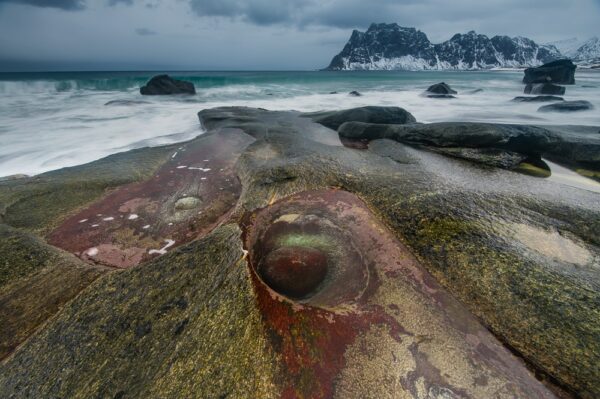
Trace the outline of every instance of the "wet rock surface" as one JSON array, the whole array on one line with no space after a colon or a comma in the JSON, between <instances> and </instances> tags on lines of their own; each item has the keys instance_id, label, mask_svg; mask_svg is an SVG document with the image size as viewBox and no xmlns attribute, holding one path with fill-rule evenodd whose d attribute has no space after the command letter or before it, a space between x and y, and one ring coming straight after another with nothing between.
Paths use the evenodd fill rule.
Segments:
<instances>
[{"instance_id":1,"label":"wet rock surface","mask_svg":"<svg viewBox=\"0 0 600 399\"><path fill-rule=\"evenodd\" d=\"M499 124L453 122L443 123L400 125L380 125L355 122L348 122L339 127L340 137L352 140L371 140L385 138L409 144L433 147L445 152L452 151L446 148L465 148L474 153L480 152L484 149L494 149L511 152L533 157L546 156L555 157L575 162L581 162L592 165L596 168L600 167L600 138L594 134L594 128L589 127L567 126L560 127L552 126L539 127L535 126ZM564 103L557 103L550 106L560 105Z\"/></svg>"},{"instance_id":2,"label":"wet rock surface","mask_svg":"<svg viewBox=\"0 0 600 399\"><path fill-rule=\"evenodd\" d=\"M432 151L446 155L467 160L470 161L487 165L511 170L530 158L528 155L518 153L494 148L470 148L438 147L427 147Z\"/></svg>"},{"instance_id":3,"label":"wet rock surface","mask_svg":"<svg viewBox=\"0 0 600 399\"><path fill-rule=\"evenodd\" d=\"M557 84L565 84L570 85L575 84L575 78L574 78L576 67L571 60L566 59L562 60L559 60L547 63L539 67L527 68L525 71L525 75L522 82L527 84L531 83L545 83L549 82Z\"/></svg>"},{"instance_id":4,"label":"wet rock surface","mask_svg":"<svg viewBox=\"0 0 600 399\"><path fill-rule=\"evenodd\" d=\"M429 98L440 99L455 99L456 97L452 95L446 94L428 94L425 96Z\"/></svg>"},{"instance_id":5,"label":"wet rock surface","mask_svg":"<svg viewBox=\"0 0 600 399\"><path fill-rule=\"evenodd\" d=\"M275 290L284 295L294 298L302 298L308 295L315 290L324 279L327 274L328 269L327 264L327 256L323 251L314 248L298 246L288 246L276 249L269 253L259 267L258 272L262 279Z\"/></svg>"},{"instance_id":6,"label":"wet rock surface","mask_svg":"<svg viewBox=\"0 0 600 399\"><path fill-rule=\"evenodd\" d=\"M538 112L574 112L592 110L594 109L593 105L590 102L582 100L577 101L567 101L559 103L551 104L538 108Z\"/></svg>"},{"instance_id":7,"label":"wet rock surface","mask_svg":"<svg viewBox=\"0 0 600 399\"><path fill-rule=\"evenodd\" d=\"M334 130L336 130L344 123L349 121L380 124L404 124L417 122L414 116L404 109L399 107L389 107L368 106L338 111L320 112L305 114L316 122Z\"/></svg>"},{"instance_id":8,"label":"wet rock surface","mask_svg":"<svg viewBox=\"0 0 600 399\"><path fill-rule=\"evenodd\" d=\"M195 94L196 91L193 83L172 78L167 75L157 75L150 79L145 85L140 88L140 94L145 95L161 95L184 94Z\"/></svg>"},{"instance_id":9,"label":"wet rock surface","mask_svg":"<svg viewBox=\"0 0 600 399\"><path fill-rule=\"evenodd\" d=\"M448 95L457 94L457 91L453 90L449 85L444 82L443 82L432 85L426 91L426 93L430 93L436 95Z\"/></svg>"},{"instance_id":10,"label":"wet rock surface","mask_svg":"<svg viewBox=\"0 0 600 399\"><path fill-rule=\"evenodd\" d=\"M242 188L232 170L238 156L254 140L244 133L237 131L225 131L218 134L208 134L191 143L185 144L173 150L169 159L150 180L121 187L99 201L70 217L48 235L49 243L76 254L84 259L110 266L124 268L134 266L148 258L196 238L216 223L234 207Z\"/></svg>"},{"instance_id":11,"label":"wet rock surface","mask_svg":"<svg viewBox=\"0 0 600 399\"><path fill-rule=\"evenodd\" d=\"M563 101L565 100L561 97L548 95L542 95L538 96L530 96L532 97L520 96L516 97L511 101L518 102L548 102Z\"/></svg>"},{"instance_id":12,"label":"wet rock surface","mask_svg":"<svg viewBox=\"0 0 600 399\"><path fill-rule=\"evenodd\" d=\"M556 85L551 83L539 83L531 84L531 83L526 85L524 90L524 94L541 95L564 95L566 91L565 87Z\"/></svg>"},{"instance_id":13,"label":"wet rock surface","mask_svg":"<svg viewBox=\"0 0 600 399\"><path fill-rule=\"evenodd\" d=\"M501 386L501 390L527 396L553 397L552 393L524 371L523 366L495 341L475 319L440 287L403 245L398 242L379 224L361 201L350 193L338 190L322 190L300 193L282 200L245 219L254 222L245 227L246 246L250 249L250 265L260 267L263 251L280 251L302 242L305 251L325 251L332 260L326 278L310 296L299 301L290 300L267 281L255 279L259 307L264 315L271 342L278 346L288 373L282 396L311 397L385 396L395 391L398 382L402 381L402 390L410 397L418 397L421 388L469 397L483 397L492 394L491 385ZM379 386L357 382L365 371L374 369L384 373L376 376ZM386 355L375 359L368 347L384 345ZM345 259L343 254L353 250L360 255ZM486 378L486 384L477 383L475 373ZM297 326L293 336L288 335L288 325ZM452 358L456 363L449 367L443 363ZM426 344L419 340L422 334L429 336ZM444 369L444 375L437 375L436 370ZM424 364L419 362L420 357L429 359ZM305 375L315 376L309 381L304 380ZM450 339L452 350L445 342Z\"/></svg>"},{"instance_id":14,"label":"wet rock surface","mask_svg":"<svg viewBox=\"0 0 600 399\"><path fill-rule=\"evenodd\" d=\"M226 107L200 111L199 118L207 133L187 143L174 146L134 151L91 166L85 165L48 176L0 183L1 222L49 237L53 243L81 256L70 261L83 268L98 267L94 258L108 245L119 243L120 249L143 248L146 254L134 268L104 272L51 314L0 363L0 397L298 397L313 398L382 397L543 398L600 396L600 316L600 203L596 192L491 167L481 168L474 159L484 157L515 163L521 155L559 154L568 159L586 159L594 165L597 128L565 126L536 127L483 124L382 125L353 122L341 126L339 135L366 140L361 149L343 147L337 132L311 120L311 115L238 107ZM8 283L36 286L29 278L41 267L10 260ZM232 176L238 180L230 196L220 201L218 187ZM146 172L140 177L129 176L126 169L120 184L113 179L125 164ZM30 251L19 239L4 251L12 255ZM99 234L81 226L102 215ZM10 290L15 309L31 301ZM54 286L58 293L75 286L73 279ZM53 202L60 190L70 196L63 205ZM201 176L217 170L206 190ZM46 245L38 257L46 261L53 259ZM215 169L202 163L207 159L224 163ZM211 220L201 220L200 211L214 215ZM46 211L36 211L37 204L46 204Z\"/></svg>"},{"instance_id":15,"label":"wet rock surface","mask_svg":"<svg viewBox=\"0 0 600 399\"><path fill-rule=\"evenodd\" d=\"M146 101L134 100L112 100L107 102L103 105L108 106L132 106L145 104L149 104L150 103Z\"/></svg>"},{"instance_id":16,"label":"wet rock surface","mask_svg":"<svg viewBox=\"0 0 600 399\"><path fill-rule=\"evenodd\" d=\"M43 324L49 316L53 315L85 288L109 269L83 263L71 255L58 250L46 244L40 239L19 230L0 224L0 296L0 361L8 356Z\"/></svg>"}]
</instances>

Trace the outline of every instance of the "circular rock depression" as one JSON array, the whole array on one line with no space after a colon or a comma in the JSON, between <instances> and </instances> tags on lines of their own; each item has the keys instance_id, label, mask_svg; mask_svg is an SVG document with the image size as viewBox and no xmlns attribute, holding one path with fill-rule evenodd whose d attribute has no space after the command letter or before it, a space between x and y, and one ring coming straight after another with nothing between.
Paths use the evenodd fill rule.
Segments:
<instances>
[{"instance_id":1,"label":"circular rock depression","mask_svg":"<svg viewBox=\"0 0 600 399\"><path fill-rule=\"evenodd\" d=\"M252 225L248 230L246 247L250 249L250 262L260 280L273 291L289 299L313 306L331 308L352 303L360 299L369 282L369 271L353 238L348 232L347 221L339 218L331 208L322 204L308 200L293 201L277 203L256 213Z\"/></svg>"},{"instance_id":2,"label":"circular rock depression","mask_svg":"<svg viewBox=\"0 0 600 399\"><path fill-rule=\"evenodd\" d=\"M263 262L259 265L258 272L262 279L271 287L275 290L291 298L298 299L302 298L314 291L325 278L327 273L327 257L326 253L318 249L307 247L291 246L279 248L269 253L265 258Z\"/></svg>"}]
</instances>

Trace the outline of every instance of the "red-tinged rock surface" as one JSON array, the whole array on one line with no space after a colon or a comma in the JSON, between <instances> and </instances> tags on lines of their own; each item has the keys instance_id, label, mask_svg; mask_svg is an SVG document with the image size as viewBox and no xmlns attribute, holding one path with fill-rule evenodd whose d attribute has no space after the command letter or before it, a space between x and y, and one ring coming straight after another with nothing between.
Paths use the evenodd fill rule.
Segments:
<instances>
[{"instance_id":1,"label":"red-tinged rock surface","mask_svg":"<svg viewBox=\"0 0 600 399\"><path fill-rule=\"evenodd\" d=\"M97 202L72 216L48 235L48 242L73 253L85 260L118 268L128 268L154 256L163 254L175 247L201 236L220 222L236 204L241 191L239 180L233 172L233 168L240 154L254 139L239 130L232 129L209 135L185 144L173 151L170 160L149 180L120 187Z\"/></svg>"},{"instance_id":2,"label":"red-tinged rock surface","mask_svg":"<svg viewBox=\"0 0 600 399\"><path fill-rule=\"evenodd\" d=\"M5 272L5 265L13 268L9 272L20 272L18 276L10 275L11 279L0 278L0 360L7 357L53 315L90 284L109 270L109 268L85 263L73 256L48 245L41 240L25 232L0 224L0 253L10 253L13 257L0 257L0 271ZM1 277L5 277L2 272Z\"/></svg>"},{"instance_id":3,"label":"red-tinged rock surface","mask_svg":"<svg viewBox=\"0 0 600 399\"><path fill-rule=\"evenodd\" d=\"M392 392L409 397L478 398L511 395L518 397L553 398L554 394L545 387L464 308L443 289L400 242L395 239L356 196L342 190L321 190L293 195L246 217L246 240L258 302L273 347L284 364L281 398L365 397L356 394L384 397ZM279 280L289 277L285 286L266 277L262 268L276 259L301 258L304 271L322 268L325 256L329 259L324 279L306 295L305 284L296 267L278 269ZM304 297L297 299L295 289L302 290Z\"/></svg>"},{"instance_id":4,"label":"red-tinged rock surface","mask_svg":"<svg viewBox=\"0 0 600 399\"><path fill-rule=\"evenodd\" d=\"M0 183L0 299L8 311L0 312L1 342L10 353L0 363L0 397L123 398L502 398L597 398L600 391L599 320L600 203L595 192L440 155L386 139L373 140L360 149L343 147L337 133L298 113L229 107L200 111L200 121L208 133L185 144L136 150L39 177ZM80 256L84 261L43 243L36 233ZM220 184L232 176L241 179L228 190ZM218 168L204 164L217 159L224 164Z\"/></svg>"},{"instance_id":5,"label":"red-tinged rock surface","mask_svg":"<svg viewBox=\"0 0 600 399\"><path fill-rule=\"evenodd\" d=\"M279 248L269 253L259 267L258 271L261 277L272 287L277 291L293 298L302 298L314 291L323 280L327 273L327 256L323 251L313 248L297 246L284 247Z\"/></svg>"}]
</instances>

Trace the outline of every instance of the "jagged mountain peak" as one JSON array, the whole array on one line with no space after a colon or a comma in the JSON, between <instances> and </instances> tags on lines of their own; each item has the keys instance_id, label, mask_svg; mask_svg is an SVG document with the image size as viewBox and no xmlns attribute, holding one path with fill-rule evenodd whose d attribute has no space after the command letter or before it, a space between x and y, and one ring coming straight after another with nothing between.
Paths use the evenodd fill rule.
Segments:
<instances>
[{"instance_id":1,"label":"jagged mountain peak","mask_svg":"<svg viewBox=\"0 0 600 399\"><path fill-rule=\"evenodd\" d=\"M421 70L426 69L477 69L499 67L525 67L538 65L561 57L555 47L537 45L533 40L523 37L495 36L490 38L473 30L453 35L451 39L438 44L431 43L425 33L413 27L403 27L395 23L372 23L366 32L354 31L344 49L334 57L327 69L334 70L343 70L364 69L368 70L389 69Z\"/></svg>"}]
</instances>

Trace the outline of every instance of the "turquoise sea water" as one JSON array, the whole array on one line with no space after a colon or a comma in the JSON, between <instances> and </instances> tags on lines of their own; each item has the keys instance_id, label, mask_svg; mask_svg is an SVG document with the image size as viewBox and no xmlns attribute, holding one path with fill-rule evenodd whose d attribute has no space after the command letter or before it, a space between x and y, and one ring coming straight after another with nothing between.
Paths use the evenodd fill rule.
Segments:
<instances>
[{"instance_id":1,"label":"turquoise sea water","mask_svg":"<svg viewBox=\"0 0 600 399\"><path fill-rule=\"evenodd\" d=\"M316 111L326 109L338 109L366 105L387 105L405 107L421 122L454 121L481 121L505 123L550 124L579 124L600 126L600 71L581 70L576 73L577 85L567 87L566 100L584 99L593 103L597 110L571 114L557 114L537 113L540 104L513 103L509 100L523 93L522 71L442 72L434 71L412 72L169 72L170 75L194 82L198 92L195 96L141 96L138 88L157 72L72 72L50 73L0 73L0 177L18 173L33 174L88 162L113 153L149 145L157 145L186 140L202 133L196 115L201 109L227 105L242 105L277 110ZM423 97L422 93L430 84L444 81L460 92L456 100L436 100ZM103 105L112 100L134 100L145 102L131 105ZM361 91L362 97L349 96L348 91ZM477 89L484 89L476 93L469 93Z\"/></svg>"}]
</instances>

